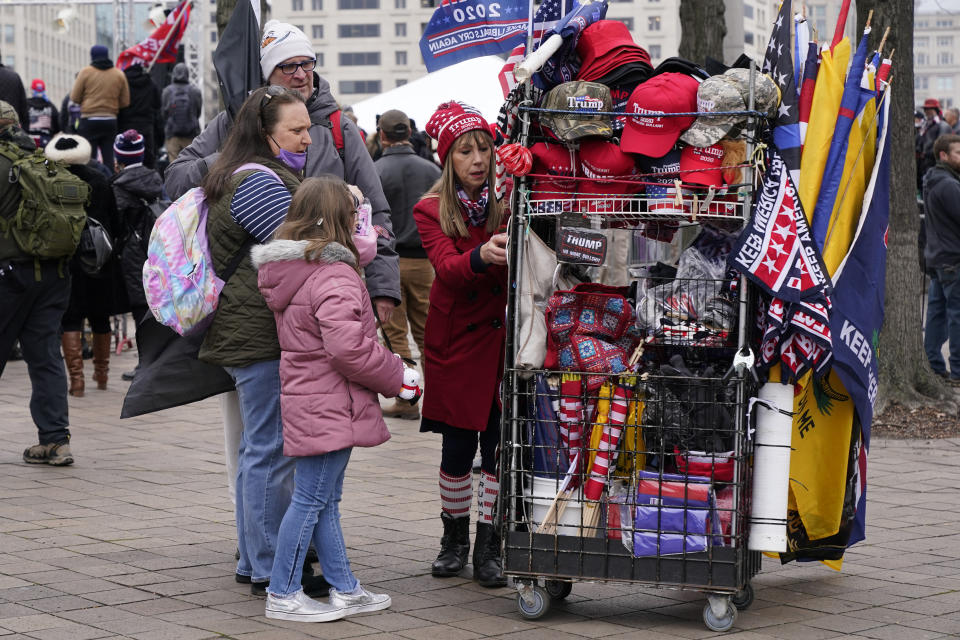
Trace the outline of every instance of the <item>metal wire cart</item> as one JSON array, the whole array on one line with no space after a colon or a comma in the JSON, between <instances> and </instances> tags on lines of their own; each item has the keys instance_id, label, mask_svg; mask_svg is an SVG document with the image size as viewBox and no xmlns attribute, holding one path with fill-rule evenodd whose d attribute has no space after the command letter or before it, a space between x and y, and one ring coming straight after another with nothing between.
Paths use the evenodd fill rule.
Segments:
<instances>
[{"instance_id":1,"label":"metal wire cart","mask_svg":"<svg viewBox=\"0 0 960 640\"><path fill-rule=\"evenodd\" d=\"M756 391L750 348L755 298L740 275L703 269L685 248L691 239L712 233L736 235L749 218L752 193L750 168L745 164L740 183L722 190L676 187L614 196L595 184L557 191L551 180L517 179L509 247L511 294L509 305L501 455L504 573L515 578L520 614L534 620L571 593L575 581L624 582L704 592L708 599L702 616L708 628L721 632L732 627L738 611L754 600L750 580L760 569L760 553L747 550L753 445L749 434L747 404ZM530 100L518 110L525 127L518 141L529 148L538 141L531 123L549 110L534 108ZM621 269L612 279L625 286L577 284L592 263L597 270ZM661 269L669 253L680 262L678 269ZM621 265L610 257L618 252L631 258ZM546 355L528 356L542 346Z\"/></svg>"}]
</instances>

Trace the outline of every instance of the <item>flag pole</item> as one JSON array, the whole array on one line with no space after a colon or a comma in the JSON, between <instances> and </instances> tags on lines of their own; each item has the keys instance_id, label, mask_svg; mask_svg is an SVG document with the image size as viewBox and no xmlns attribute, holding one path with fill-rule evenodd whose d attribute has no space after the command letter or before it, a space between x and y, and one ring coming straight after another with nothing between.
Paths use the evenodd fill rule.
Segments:
<instances>
[{"instance_id":1,"label":"flag pole","mask_svg":"<svg viewBox=\"0 0 960 640\"><path fill-rule=\"evenodd\" d=\"M832 52L835 46L842 40L850 7L850 0L843 0L838 17L834 35L830 47L830 51Z\"/></svg>"},{"instance_id":2,"label":"flag pole","mask_svg":"<svg viewBox=\"0 0 960 640\"><path fill-rule=\"evenodd\" d=\"M165 49L170 39L181 23L188 6L192 6L192 2L185 0L179 5L180 10L175 21L166 35L154 58L145 65L144 66L144 72L147 72L150 68L160 56Z\"/></svg>"}]
</instances>

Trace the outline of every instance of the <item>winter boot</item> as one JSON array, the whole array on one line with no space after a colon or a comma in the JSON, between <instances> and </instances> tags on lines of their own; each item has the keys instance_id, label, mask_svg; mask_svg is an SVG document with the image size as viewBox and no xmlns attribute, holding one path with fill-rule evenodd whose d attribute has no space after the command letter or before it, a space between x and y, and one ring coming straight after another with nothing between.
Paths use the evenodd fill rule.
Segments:
<instances>
[{"instance_id":1,"label":"winter boot","mask_svg":"<svg viewBox=\"0 0 960 640\"><path fill-rule=\"evenodd\" d=\"M448 577L457 575L464 567L468 561L470 547L469 534L469 516L455 518L446 512L442 512L441 517L444 529L444 533L441 539L441 550L432 566L431 572L434 577Z\"/></svg>"},{"instance_id":2,"label":"winter boot","mask_svg":"<svg viewBox=\"0 0 960 640\"><path fill-rule=\"evenodd\" d=\"M491 588L505 587L508 583L502 572L500 552L500 538L493 525L489 523L478 523L474 545L473 562L473 579L481 586Z\"/></svg>"},{"instance_id":3,"label":"winter boot","mask_svg":"<svg viewBox=\"0 0 960 640\"><path fill-rule=\"evenodd\" d=\"M85 386L83 371L82 346L82 335L80 331L70 331L62 333L62 348L65 362L69 377L69 395L76 397L83 397Z\"/></svg>"},{"instance_id":4,"label":"winter boot","mask_svg":"<svg viewBox=\"0 0 960 640\"><path fill-rule=\"evenodd\" d=\"M101 334L96 332L93 336L93 356L94 372L92 377L97 383L97 388L101 390L107 389L110 353L111 349L112 334L108 333Z\"/></svg>"}]
</instances>

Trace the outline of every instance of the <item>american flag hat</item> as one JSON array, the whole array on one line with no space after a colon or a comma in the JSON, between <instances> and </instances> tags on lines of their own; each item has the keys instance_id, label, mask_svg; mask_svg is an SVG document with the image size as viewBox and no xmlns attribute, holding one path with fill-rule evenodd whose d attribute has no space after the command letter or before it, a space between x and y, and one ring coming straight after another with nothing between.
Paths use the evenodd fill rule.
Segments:
<instances>
[{"instance_id":1,"label":"american flag hat","mask_svg":"<svg viewBox=\"0 0 960 640\"><path fill-rule=\"evenodd\" d=\"M425 127L427 134L437 141L437 151L441 164L445 164L445 159L450 148L454 141L462 135L472 130L482 130L492 135L491 127L476 108L458 101L449 101L441 104L429 119Z\"/></svg>"}]
</instances>

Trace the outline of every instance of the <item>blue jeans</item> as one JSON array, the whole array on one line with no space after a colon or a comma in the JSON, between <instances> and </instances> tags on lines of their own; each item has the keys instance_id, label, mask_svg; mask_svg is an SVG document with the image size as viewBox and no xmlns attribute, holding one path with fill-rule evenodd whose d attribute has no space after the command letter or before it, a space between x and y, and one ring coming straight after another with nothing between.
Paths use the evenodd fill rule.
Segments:
<instances>
[{"instance_id":1,"label":"blue jeans","mask_svg":"<svg viewBox=\"0 0 960 640\"><path fill-rule=\"evenodd\" d=\"M238 542L240 557L236 572L241 575L250 576L255 583L269 580L272 571L278 530L289 503L293 487L294 459L282 456L283 442L280 401L279 359L242 367L228 367L227 371L235 380L243 425L239 454L236 487L236 515Z\"/></svg>"},{"instance_id":2,"label":"blue jeans","mask_svg":"<svg viewBox=\"0 0 960 640\"><path fill-rule=\"evenodd\" d=\"M301 589L301 574L307 550L312 539L316 548L324 577L337 591L350 592L357 588L358 583L351 570L341 529L339 509L345 472L352 447L325 454L296 459L295 489L291 503L283 518L277 542L277 550L268 591L275 596L284 597L294 594Z\"/></svg>"},{"instance_id":3,"label":"blue jeans","mask_svg":"<svg viewBox=\"0 0 960 640\"><path fill-rule=\"evenodd\" d=\"M924 348L931 367L937 374L947 374L947 369L942 354L942 345L949 340L949 369L951 378L960 378L960 267L936 268L936 274L931 280L928 295L928 305L924 336Z\"/></svg>"}]
</instances>

